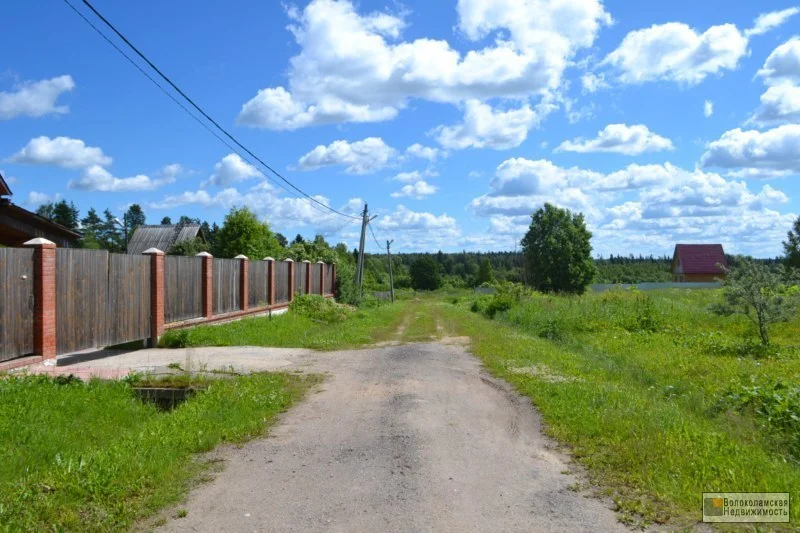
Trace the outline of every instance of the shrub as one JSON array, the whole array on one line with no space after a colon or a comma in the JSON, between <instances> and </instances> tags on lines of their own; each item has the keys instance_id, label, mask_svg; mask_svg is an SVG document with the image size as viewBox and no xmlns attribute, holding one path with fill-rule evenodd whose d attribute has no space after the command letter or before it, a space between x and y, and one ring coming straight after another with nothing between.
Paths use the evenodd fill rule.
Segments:
<instances>
[{"instance_id":1,"label":"shrub","mask_svg":"<svg viewBox=\"0 0 800 533\"><path fill-rule=\"evenodd\" d=\"M800 460L800 386L779 380L774 383L767 384L735 385L729 388L720 401L721 406L741 412L750 412L755 414L760 423L772 436L782 440L791 455Z\"/></svg>"},{"instance_id":2,"label":"shrub","mask_svg":"<svg viewBox=\"0 0 800 533\"><path fill-rule=\"evenodd\" d=\"M311 319L329 323L341 322L345 320L352 314L353 310L351 307L337 303L331 300L318 295L305 294L307 295L297 295L290 305L290 310L297 314Z\"/></svg>"}]
</instances>

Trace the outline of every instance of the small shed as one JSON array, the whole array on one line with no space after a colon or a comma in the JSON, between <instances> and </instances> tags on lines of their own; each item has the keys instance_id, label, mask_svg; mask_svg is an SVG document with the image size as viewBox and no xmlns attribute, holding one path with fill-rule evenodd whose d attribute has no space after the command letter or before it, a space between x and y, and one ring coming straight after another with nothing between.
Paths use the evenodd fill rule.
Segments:
<instances>
[{"instance_id":1,"label":"small shed","mask_svg":"<svg viewBox=\"0 0 800 533\"><path fill-rule=\"evenodd\" d=\"M0 174L0 246L21 247L23 243L34 238L44 238L53 242L59 247L72 247L82 236L78 233L14 204L11 200L12 193L5 179Z\"/></svg>"},{"instance_id":2,"label":"small shed","mask_svg":"<svg viewBox=\"0 0 800 533\"><path fill-rule=\"evenodd\" d=\"M203 238L200 224L171 224L169 225L143 225L137 226L128 244L127 249L127 254L141 254L146 250L152 248L156 248L166 253L174 245L181 242L193 240L198 237Z\"/></svg>"},{"instance_id":3,"label":"small shed","mask_svg":"<svg viewBox=\"0 0 800 533\"><path fill-rule=\"evenodd\" d=\"M711 282L725 277L725 272L722 267L727 268L728 264L724 250L721 244L676 244L671 267L674 282Z\"/></svg>"}]
</instances>

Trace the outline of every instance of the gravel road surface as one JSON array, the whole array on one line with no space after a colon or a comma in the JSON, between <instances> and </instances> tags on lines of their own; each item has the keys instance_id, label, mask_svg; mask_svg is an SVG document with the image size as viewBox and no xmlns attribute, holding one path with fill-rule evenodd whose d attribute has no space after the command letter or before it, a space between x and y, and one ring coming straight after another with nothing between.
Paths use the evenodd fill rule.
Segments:
<instances>
[{"instance_id":1,"label":"gravel road surface","mask_svg":"<svg viewBox=\"0 0 800 533\"><path fill-rule=\"evenodd\" d=\"M457 344L430 343L328 353L293 359L291 366L330 374L320 388L282 417L268 438L253 441L240 448L226 447L214 453L224 461L224 469L211 481L195 488L182 508L189 512L182 518L171 518L163 528L167 531L343 531L352 532L495 531L626 531L606 502L567 488L581 479L563 472L574 468L541 432L539 417L528 401L483 371L478 361Z\"/></svg>"}]
</instances>

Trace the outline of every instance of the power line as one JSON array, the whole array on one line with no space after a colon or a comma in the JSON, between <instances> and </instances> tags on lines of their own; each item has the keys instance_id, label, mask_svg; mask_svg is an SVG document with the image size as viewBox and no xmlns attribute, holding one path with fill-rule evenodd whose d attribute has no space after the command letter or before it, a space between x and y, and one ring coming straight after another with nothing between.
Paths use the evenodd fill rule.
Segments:
<instances>
[{"instance_id":1,"label":"power line","mask_svg":"<svg viewBox=\"0 0 800 533\"><path fill-rule=\"evenodd\" d=\"M197 104L123 35L120 31L86 0L82 0L84 4L98 17L143 60L193 107L229 139L240 148L308 201L312 202L331 212L343 217L354 219L359 219L359 217L343 213L316 199L299 188L266 163L240 142L216 121ZM67 0L63 1L86 22L152 82L184 110L226 146L245 159L247 159L229 144L191 112L126 54ZM271 180L264 172L259 170L264 176ZM283 189L290 193L283 185L279 183Z\"/></svg>"},{"instance_id":2,"label":"power line","mask_svg":"<svg viewBox=\"0 0 800 533\"><path fill-rule=\"evenodd\" d=\"M370 224L368 224L370 231L375 242L379 249L381 249L383 248L379 241L378 240L373 230L371 222Z\"/></svg>"},{"instance_id":3,"label":"power line","mask_svg":"<svg viewBox=\"0 0 800 533\"><path fill-rule=\"evenodd\" d=\"M72 4L68 0L64 0L71 10L75 13L83 20L111 46L142 74L187 114L225 146L238 155L255 169L268 180L273 182L289 194L302 199L279 181L266 174L263 170L259 169L249 158L228 142L195 115L162 85L148 73L118 46L112 41L95 25ZM308 204L312 207L321 212L325 212L317 207L313 204Z\"/></svg>"}]
</instances>

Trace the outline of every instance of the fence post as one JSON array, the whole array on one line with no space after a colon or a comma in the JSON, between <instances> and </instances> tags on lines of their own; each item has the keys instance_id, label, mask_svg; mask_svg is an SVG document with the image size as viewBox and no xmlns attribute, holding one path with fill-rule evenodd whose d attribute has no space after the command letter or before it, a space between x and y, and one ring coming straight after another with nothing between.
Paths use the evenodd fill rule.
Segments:
<instances>
[{"instance_id":1,"label":"fence post","mask_svg":"<svg viewBox=\"0 0 800 533\"><path fill-rule=\"evenodd\" d=\"M149 255L151 262L151 334L148 343L151 348L157 346L159 337L163 334L165 317L164 308L164 252L156 248L151 248L143 252L144 255Z\"/></svg>"},{"instance_id":2,"label":"fence post","mask_svg":"<svg viewBox=\"0 0 800 533\"><path fill-rule=\"evenodd\" d=\"M275 262L274 258L270 257L265 257L264 260L268 262L268 305L270 306L274 305L275 271Z\"/></svg>"},{"instance_id":3,"label":"fence post","mask_svg":"<svg viewBox=\"0 0 800 533\"><path fill-rule=\"evenodd\" d=\"M295 265L293 259L288 258L284 260L289 264L289 276L288 274L289 282L289 302L292 302L294 300L295 286Z\"/></svg>"},{"instance_id":4,"label":"fence post","mask_svg":"<svg viewBox=\"0 0 800 533\"><path fill-rule=\"evenodd\" d=\"M332 262L331 277L331 294L335 296L336 284L336 264Z\"/></svg>"},{"instance_id":5,"label":"fence post","mask_svg":"<svg viewBox=\"0 0 800 533\"><path fill-rule=\"evenodd\" d=\"M201 252L195 255L202 258L202 316L207 319L212 317L213 313L213 256L207 252Z\"/></svg>"},{"instance_id":6,"label":"fence post","mask_svg":"<svg viewBox=\"0 0 800 533\"><path fill-rule=\"evenodd\" d=\"M239 286L240 294L240 309L244 311L249 310L249 281L248 277L249 271L249 261L248 257L242 254L238 254L234 259L238 259L240 262L240 282Z\"/></svg>"},{"instance_id":7,"label":"fence post","mask_svg":"<svg viewBox=\"0 0 800 533\"><path fill-rule=\"evenodd\" d=\"M55 270L56 258L56 244L44 238L35 238L24 243L24 246L34 248L34 354L41 356L45 359L54 359L57 353L56 310L56 274Z\"/></svg>"},{"instance_id":8,"label":"fence post","mask_svg":"<svg viewBox=\"0 0 800 533\"><path fill-rule=\"evenodd\" d=\"M305 285L303 288L304 294L311 294L311 276L312 278L311 264L309 260L303 260L304 265L302 266L305 270Z\"/></svg>"},{"instance_id":9,"label":"fence post","mask_svg":"<svg viewBox=\"0 0 800 533\"><path fill-rule=\"evenodd\" d=\"M325 293L325 263L322 261L318 261L317 264L319 265L320 275L319 280L320 278L320 295L324 297Z\"/></svg>"}]
</instances>

